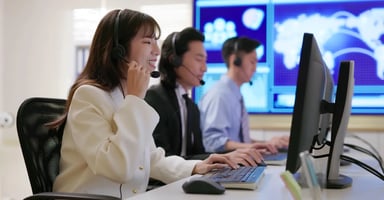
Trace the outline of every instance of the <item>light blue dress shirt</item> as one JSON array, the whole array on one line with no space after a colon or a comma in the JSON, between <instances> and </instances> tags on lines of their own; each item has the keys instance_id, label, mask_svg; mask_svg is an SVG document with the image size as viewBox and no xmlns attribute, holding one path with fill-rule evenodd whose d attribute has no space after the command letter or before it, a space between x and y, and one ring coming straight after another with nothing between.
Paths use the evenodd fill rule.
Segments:
<instances>
[{"instance_id":1,"label":"light blue dress shirt","mask_svg":"<svg viewBox=\"0 0 384 200\"><path fill-rule=\"evenodd\" d=\"M221 78L218 82L213 85L202 98L199 104L200 112L201 128L203 136L203 141L206 151L211 152L221 152L225 150L224 147L225 143L229 140L233 141L240 142L241 115L242 109L240 101L242 97L239 86L225 74Z\"/></svg>"}]
</instances>

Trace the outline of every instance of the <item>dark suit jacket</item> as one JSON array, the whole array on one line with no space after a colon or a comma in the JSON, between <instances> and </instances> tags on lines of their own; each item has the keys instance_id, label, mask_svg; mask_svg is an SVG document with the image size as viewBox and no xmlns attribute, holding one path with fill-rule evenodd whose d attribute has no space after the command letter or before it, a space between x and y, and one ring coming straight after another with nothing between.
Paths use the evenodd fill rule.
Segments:
<instances>
[{"instance_id":1,"label":"dark suit jacket","mask_svg":"<svg viewBox=\"0 0 384 200\"><path fill-rule=\"evenodd\" d=\"M180 110L176 95L174 89L165 87L163 84L159 83L159 84L151 86L147 91L145 99L158 113L160 117L160 120L153 133L154 140L156 145L164 148L166 152L166 155L181 155L181 138L182 134L181 129L181 125ZM186 159L205 159L209 154L205 152L202 140L202 135L200 127L200 115L198 107L194 102L193 105L193 111L192 113L193 117L190 122L193 135L193 143L192 152L185 156Z\"/></svg>"}]
</instances>

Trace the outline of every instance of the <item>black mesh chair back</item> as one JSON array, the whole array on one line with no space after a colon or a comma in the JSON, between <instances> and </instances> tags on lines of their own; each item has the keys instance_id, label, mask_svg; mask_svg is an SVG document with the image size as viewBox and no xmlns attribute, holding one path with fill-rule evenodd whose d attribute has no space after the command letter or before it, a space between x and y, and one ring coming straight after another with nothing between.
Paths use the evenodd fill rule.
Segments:
<instances>
[{"instance_id":1,"label":"black mesh chair back","mask_svg":"<svg viewBox=\"0 0 384 200\"><path fill-rule=\"evenodd\" d=\"M60 152L64 125L57 129L48 128L47 123L51 122L60 117L64 113L66 100L62 99L58 99L35 97L32 98L26 99L20 106L17 113L16 125L19 139L33 194L32 196L25 198L29 200L36 199L94 199L115 200L120 198L102 195L86 194L62 193L53 193L52 190L53 183L59 172L59 168Z\"/></svg>"},{"instance_id":2,"label":"black mesh chair back","mask_svg":"<svg viewBox=\"0 0 384 200\"><path fill-rule=\"evenodd\" d=\"M62 99L34 98L30 98L23 102L19 108L17 115L17 130L21 147L25 162L33 194L44 192L52 191L53 182L59 171L59 164L62 133L59 129L50 129L46 124L53 121L62 115L64 112L66 101Z\"/></svg>"}]
</instances>

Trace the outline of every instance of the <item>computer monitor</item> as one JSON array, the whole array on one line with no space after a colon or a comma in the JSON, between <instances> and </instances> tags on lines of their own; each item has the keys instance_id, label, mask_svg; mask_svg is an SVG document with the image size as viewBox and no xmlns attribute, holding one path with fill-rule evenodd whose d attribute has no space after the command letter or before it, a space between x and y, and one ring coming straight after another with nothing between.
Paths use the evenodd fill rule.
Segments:
<instances>
[{"instance_id":1,"label":"computer monitor","mask_svg":"<svg viewBox=\"0 0 384 200\"><path fill-rule=\"evenodd\" d=\"M352 182L350 178L339 174L340 156L343 150L344 139L348 123L351 110L351 104L353 92L354 80L353 76L354 72L354 61L344 61L340 64L338 81L336 93L335 103L332 103L332 97L333 79L326 65L323 60L314 35L306 32L303 37L296 92L294 108L292 118L290 141L288 151L288 156L286 165L286 169L293 173L297 173L300 166L300 159L299 154L304 151L312 152L316 144L320 144L325 149L327 162L326 177L324 186L328 188L344 188L350 186ZM331 140L326 142L326 136L331 126Z\"/></svg>"},{"instance_id":2,"label":"computer monitor","mask_svg":"<svg viewBox=\"0 0 384 200\"><path fill-rule=\"evenodd\" d=\"M352 183L352 179L346 176L339 174L340 158L343 151L344 141L351 111L351 105L353 93L354 85L354 61L351 60L347 61L342 61L340 64L339 72L335 102L333 106L332 126L331 131L331 138L329 144L329 153L327 167L327 188L336 188L334 189L349 187Z\"/></svg>"},{"instance_id":3,"label":"computer monitor","mask_svg":"<svg viewBox=\"0 0 384 200\"><path fill-rule=\"evenodd\" d=\"M300 168L300 152L309 151L310 153L316 142L320 145L324 143L327 132L330 128L331 124L331 117L329 112L325 111L329 104L324 102L332 102L333 88L334 86L332 77L323 59L323 58L313 34L308 33L304 33L300 57L294 108L292 116L290 139L286 167L291 173L295 173Z\"/></svg>"}]
</instances>

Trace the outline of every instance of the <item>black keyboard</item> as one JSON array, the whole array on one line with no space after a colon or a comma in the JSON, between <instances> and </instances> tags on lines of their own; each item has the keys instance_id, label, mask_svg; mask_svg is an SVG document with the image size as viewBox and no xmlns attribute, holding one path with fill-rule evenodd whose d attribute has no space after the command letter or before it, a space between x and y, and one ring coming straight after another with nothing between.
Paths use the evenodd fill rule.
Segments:
<instances>
[{"instance_id":1,"label":"black keyboard","mask_svg":"<svg viewBox=\"0 0 384 200\"><path fill-rule=\"evenodd\" d=\"M258 187L257 186L261 178L263 177L265 169L265 166L249 167L243 166L237 169L227 168L216 170L208 174L204 175L204 176L209 178L216 182L220 183L221 184L226 188L250 189L254 189Z\"/></svg>"}]
</instances>

